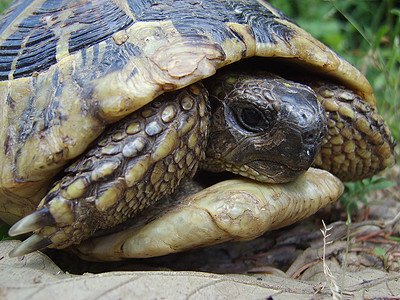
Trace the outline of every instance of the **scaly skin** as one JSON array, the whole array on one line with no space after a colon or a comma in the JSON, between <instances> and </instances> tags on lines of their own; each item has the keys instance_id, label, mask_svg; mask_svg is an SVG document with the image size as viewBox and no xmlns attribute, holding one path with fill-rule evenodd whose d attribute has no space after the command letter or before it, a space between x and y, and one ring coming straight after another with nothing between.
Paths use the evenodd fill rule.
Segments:
<instances>
[{"instance_id":1,"label":"scaly skin","mask_svg":"<svg viewBox=\"0 0 400 300\"><path fill-rule=\"evenodd\" d=\"M328 124L321 150L314 162L314 166L329 171L343 181L357 181L369 177L395 164L394 150L396 143L389 129L375 107L366 102L356 93L340 85L319 80L306 79L300 80L296 78L300 82L313 89L326 112ZM255 94L261 93L249 74L227 72L229 73L214 77L210 84L212 92L223 102L228 102L232 94L240 98L244 91ZM202 164L206 169L220 171L227 169L227 166L219 166L215 160L216 152L227 151L217 143L207 148L207 160ZM238 162L228 170L249 177L250 169L240 169L240 163ZM221 128L212 131L222 131L224 136L218 136L219 140L227 141L232 139L227 132L229 128L223 128L224 124L218 124ZM238 77L245 78L249 77L246 90L242 86L247 80L236 81ZM307 142L306 132L303 132L303 144ZM248 158L243 155L239 159L244 162ZM222 123L225 118L221 116L218 121ZM293 167L302 162L292 162ZM228 144L234 145L237 140ZM297 147L293 142L292 149ZM239 148L238 153L243 150Z\"/></svg>"},{"instance_id":2,"label":"scaly skin","mask_svg":"<svg viewBox=\"0 0 400 300\"><path fill-rule=\"evenodd\" d=\"M312 82L310 84L316 92L327 113L328 121L328 129L321 150L314 163L314 166L327 170L339 178L344 181L357 181L371 176L388 167L394 165L395 159L393 154L396 142L390 132L389 128L384 122L383 118L378 114L377 109L366 102L357 94L341 86L319 82Z\"/></svg>"},{"instance_id":3,"label":"scaly skin","mask_svg":"<svg viewBox=\"0 0 400 300\"><path fill-rule=\"evenodd\" d=\"M165 195L172 193L183 177L193 176L199 162L204 156L204 150L208 132L209 111L207 105L207 92L201 84L194 84L189 88L163 96L111 127L98 140L96 145L65 171L65 176L55 184L39 205L37 211L19 222L9 231L18 230L18 224L27 229L25 220L31 220L28 231L34 230L45 239L40 241L40 245L55 244L60 249L85 239L100 229L110 228L124 221Z\"/></svg>"},{"instance_id":4,"label":"scaly skin","mask_svg":"<svg viewBox=\"0 0 400 300\"><path fill-rule=\"evenodd\" d=\"M96 1L22 1L15 2L0 21L0 47L2 52L0 62L0 137L2 144L0 155L0 217L11 224L33 211L60 172L69 164L87 151L88 146L112 124L136 111L163 93L174 91L214 75L217 70L250 57L258 57L264 61L279 59L279 69L286 69L284 61L292 63L288 70L298 66L345 84L373 107L375 103L372 87L356 68L296 25L291 19L265 1L158 1L156 6L153 1L100 0ZM104 155L117 155L102 163L89 151L87 161L70 168L71 173L42 202L42 209L18 223L10 232L16 234L29 231L42 231L44 239L38 235L23 244L30 251L52 242L63 247L70 243L64 241L75 232L82 238L73 238L71 242L77 242L98 228L119 222L115 216L109 216L107 212L122 212L123 219L132 213L123 199L130 198L127 188L143 175L149 186L163 176L165 168L151 166L167 166L162 160L173 153L171 142L156 138L153 150L156 155L144 153L142 163L132 167L130 155L141 148L140 142L130 146L123 145L113 154L114 146L98 145ZM376 144L385 166L393 162L391 152L393 144L382 134L383 144L376 135L371 144L355 143L359 157L367 157ZM342 161L344 156L335 149L352 150L351 142L346 141L340 146L341 140L330 127L334 156L326 158ZM261 164L251 162L243 166L237 159L228 169L240 173L251 171L254 178L259 178ZM372 113L372 118L355 118L356 127L368 134L368 122L379 120ZM280 144L287 137L287 133L275 135L265 146ZM134 197L140 204L131 203L133 208L149 201L139 195L147 190L140 189ZM358 161L347 169L358 174L365 170ZM185 156L187 167L195 167L197 157ZM379 170L381 165L371 153L370 166ZM116 142L120 137L111 132L108 141ZM95 216L93 224L85 214L90 211ZM194 146L196 138L191 135L186 142ZM332 118L338 128L342 126L333 113ZM157 125L149 125L149 131L158 132ZM102 180L109 177L113 177L108 185ZM358 138L359 134L354 132L348 136ZM185 157L178 149L177 156ZM115 159L120 154L125 160ZM345 155L345 159L352 159L351 155Z\"/></svg>"},{"instance_id":5,"label":"scaly skin","mask_svg":"<svg viewBox=\"0 0 400 300\"><path fill-rule=\"evenodd\" d=\"M15 1L0 22L0 44L1 50L0 71L0 140L3 146L0 152L0 218L11 224L33 211L52 184L54 177L75 159L84 153L89 145L103 132L108 125L126 116L152 101L162 93L179 89L205 78L213 77L216 71L229 65L236 67L239 60L247 65L249 57L257 57L263 61L278 58L290 62L291 66L280 65L280 69L292 69L301 65L322 75L327 74L361 95L371 105L375 105L373 90L363 75L349 63L295 24L286 16L265 1L181 1L159 0L155 6L153 1L102 0L94 1L64 0L56 1Z\"/></svg>"},{"instance_id":6,"label":"scaly skin","mask_svg":"<svg viewBox=\"0 0 400 300\"><path fill-rule=\"evenodd\" d=\"M226 241L243 241L253 239L261 235L265 232L283 227L305 218L314 213L319 209L337 200L343 191L343 185L340 180L328 172L323 170L310 168L305 174L293 182L278 184L262 183L243 178L239 178L220 182L193 194L192 186L185 190L186 196L179 200L161 201L157 203L156 209L146 210L142 219L134 219L130 227L111 234L89 239L74 247L73 251L82 258L89 260L109 261L130 258L140 258L164 255L194 248L209 246Z\"/></svg>"},{"instance_id":7,"label":"scaly skin","mask_svg":"<svg viewBox=\"0 0 400 300\"><path fill-rule=\"evenodd\" d=\"M366 178L394 164L393 154L396 143L376 109L364 101L355 93L341 86L320 82L311 82L310 86L316 91L318 98L325 108L328 119L328 129L320 152L313 164L328 171L312 169L299 179L291 183L275 185L236 180L222 182L202 190L195 193L192 185L187 188L179 186L179 195L174 195L170 201L158 204L156 209L148 210L140 218L136 218L130 222L131 226L120 228L119 232L85 240L73 250L83 259L105 261L157 256L215 244L225 241L234 241L251 239L268 231L282 227L304 218L337 199L343 191L343 185L332 173L344 181L353 181Z\"/></svg>"},{"instance_id":8,"label":"scaly skin","mask_svg":"<svg viewBox=\"0 0 400 300\"><path fill-rule=\"evenodd\" d=\"M212 99L213 109L212 121L210 125L210 136L206 153L206 159L202 164L203 169L217 172L226 170L258 181L279 183L292 181L313 162L315 156L320 150L319 143L325 134L325 130L327 122L322 105L314 102L315 93L309 86L286 80L281 77L264 72L254 72L243 73L230 72L218 74L206 83ZM242 131L236 131L234 124L242 124ZM272 77L269 81L264 80L268 76ZM268 133L261 135L262 130ZM316 124L312 128L309 124Z\"/></svg>"},{"instance_id":9,"label":"scaly skin","mask_svg":"<svg viewBox=\"0 0 400 300\"><path fill-rule=\"evenodd\" d=\"M303 174L311 165L320 148L327 121L313 90L304 85L289 81L275 75L264 73L259 75L239 77L236 91L243 96L232 94L230 99L212 100L213 112L210 125L206 107L207 91L198 83L186 89L165 95L109 128L93 147L66 171L66 175L53 187L39 205L38 210L15 224L10 230L11 235L34 231L35 235L11 254L17 255L50 245L59 248L64 248L72 244L77 244L91 236L98 230L111 228L135 215L164 196L173 192L183 177L193 176L199 162L203 159L208 130L211 134L208 141L209 158L225 170L233 171L238 170L249 177L263 182L284 182L291 181ZM260 93L254 93L255 86ZM213 151L224 148L223 152Z\"/></svg>"}]
</instances>

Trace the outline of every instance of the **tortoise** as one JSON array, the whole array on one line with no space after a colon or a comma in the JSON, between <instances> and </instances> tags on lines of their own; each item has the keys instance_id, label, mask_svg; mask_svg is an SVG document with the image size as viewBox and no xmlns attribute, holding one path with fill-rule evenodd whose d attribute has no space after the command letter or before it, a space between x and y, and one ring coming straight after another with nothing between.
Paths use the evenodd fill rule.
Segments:
<instances>
[{"instance_id":1,"label":"tortoise","mask_svg":"<svg viewBox=\"0 0 400 300\"><path fill-rule=\"evenodd\" d=\"M362 74L348 62L300 28L288 17L265 1L141 1L137 0L61 1L21 1L13 2L0 21L0 60L1 142L0 217L9 224L17 222L10 230L9 234L35 233L10 254L16 256L49 246L59 248L81 243L81 251L89 253L94 244L81 242L103 229L116 228L122 223L164 196L173 192L183 178L193 176L199 163L206 169L216 172L227 170L253 179L227 182L233 191L248 193L244 184L257 188L281 189L284 194L295 186L302 198L293 198L296 212L286 215L280 225L287 225L316 211L319 207L308 210L316 195L309 195L308 184L314 180L322 185L319 196L332 201L341 193L342 187L335 177L316 170L302 175L312 163L345 180L356 180L371 176L394 163L395 142L377 109L371 86ZM213 197L228 188L223 183L207 189L201 197L214 204ZM252 232L245 239L261 234ZM254 197L264 198L263 192Z\"/></svg>"}]
</instances>

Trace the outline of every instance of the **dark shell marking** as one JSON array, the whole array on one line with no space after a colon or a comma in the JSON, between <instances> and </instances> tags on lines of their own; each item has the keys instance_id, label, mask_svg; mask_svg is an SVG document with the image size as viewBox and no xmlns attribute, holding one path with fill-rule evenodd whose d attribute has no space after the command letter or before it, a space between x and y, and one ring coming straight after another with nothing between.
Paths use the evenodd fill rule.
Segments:
<instances>
[{"instance_id":1,"label":"dark shell marking","mask_svg":"<svg viewBox=\"0 0 400 300\"><path fill-rule=\"evenodd\" d=\"M228 22L249 25L249 34L253 35L257 43L276 43L274 35L287 40L295 34L292 29L275 20L280 19L294 22L282 14L277 14L269 10L260 3L251 1L238 3L234 1L209 1L188 3L179 1L127 1L130 11L126 13L111 1L104 0L98 1L94 4L89 1L60 1L48 0L16 3L6 16L0 29L0 34L4 39L0 44L0 80L14 79L29 76L36 72L45 71L58 61L70 54L84 50L103 41L110 40L115 33L125 29L135 22L149 22L170 20L181 36L209 39L217 44L221 44L227 39L244 39L239 33L230 30L224 23ZM98 58L98 49L94 48L94 59ZM14 25L11 29L11 20ZM136 48L134 44L129 46Z\"/></svg>"},{"instance_id":2,"label":"dark shell marking","mask_svg":"<svg viewBox=\"0 0 400 300\"><path fill-rule=\"evenodd\" d=\"M192 177L196 171L199 163L205 156L204 151L208 134L209 109L207 103L207 93L202 85L198 84L186 89L166 94L134 113L109 127L82 157L65 170L65 176L56 183L39 205L37 211L15 225L10 232L18 231L21 226L31 230L40 229L35 233L45 237L60 249L86 239L100 229L110 228L128 219L164 196L173 192L185 176ZM198 93L192 93L191 89Z\"/></svg>"},{"instance_id":3,"label":"dark shell marking","mask_svg":"<svg viewBox=\"0 0 400 300\"><path fill-rule=\"evenodd\" d=\"M162 93L186 86L203 78L213 75L218 68L246 57L257 56L272 57L288 57L335 75L350 86L356 87L372 101L371 90L367 82L353 67L295 25L293 21L264 1L204 1L200 2L170 1L96 1L95 5L90 1L16 1L1 21L0 65L0 99L3 112L1 140L7 142L7 153L2 153L3 170L13 170L13 174L7 173L2 176L2 187L9 194L6 198L31 195L33 190L39 199L44 194L37 192L69 161L82 153L86 148L104 129L107 124L115 122L149 102ZM34 154L29 149L42 149Z\"/></svg>"},{"instance_id":4,"label":"dark shell marking","mask_svg":"<svg viewBox=\"0 0 400 300\"><path fill-rule=\"evenodd\" d=\"M109 126L141 108L163 93L180 89L212 75L221 67L251 56L286 58L345 84L370 105L373 111L375 103L371 87L359 71L301 29L290 19L264 1L151 1L130 0L108 1L27 0L15 2L0 21L0 139L3 143L0 159L0 217L11 223L34 210L36 204L45 194L53 178L70 160L80 156L95 139ZM178 113L169 106L155 121L154 112L160 102L156 101L135 117L152 120L147 123L134 121L122 130L117 130L99 142L98 147L86 152L86 156L67 170L68 175L42 201L40 210L24 219L10 231L15 234L36 230L60 247L66 246L65 241L71 234L78 237L72 243L88 236L106 223L111 227L116 221L115 214L122 214L122 219L130 216L129 206L141 205L123 200L137 198L141 204L150 201L154 186L165 175L169 183L159 190L174 188L185 173L193 173L203 152L195 146L207 129L205 122L197 126L191 115L184 115L177 125L177 132L188 134L183 140L185 151L177 150L165 157L162 150L165 139L165 123L174 122ZM393 162L393 141L388 133L382 137L383 147L377 135L372 138L386 166ZM371 113L368 117L355 120L357 130L367 133L369 121L384 130L375 114ZM23 245L31 250L47 245L50 240L34 237ZM91 211L96 215L94 224L86 224L79 218ZM334 143L339 141L334 128L340 121L329 127L329 138ZM190 101L183 101L180 109L190 111L193 107ZM134 181L144 176L147 186L140 186ZM153 141L154 153L148 153L148 140ZM347 109L340 105L338 112L346 117ZM178 169L177 181L169 178ZM362 103L353 107L357 111L362 110ZM144 135L131 141L131 135ZM59 228L49 226L55 223L61 224ZM367 149L360 156L369 156ZM351 149L347 142L344 150ZM89 201L78 201L83 197Z\"/></svg>"},{"instance_id":5,"label":"dark shell marking","mask_svg":"<svg viewBox=\"0 0 400 300\"><path fill-rule=\"evenodd\" d=\"M48 70L56 62L68 55L97 44L106 39L116 32L125 28L134 22L126 14L110 1L103 0L92 3L88 1L59 1L49 0L47 1L34 1L30 4L36 7L32 10L27 2L16 3L0 29L0 33L5 39L0 44L0 80L14 79L29 76L37 72ZM10 20L14 25L10 31ZM25 18L27 10L31 11Z\"/></svg>"}]
</instances>

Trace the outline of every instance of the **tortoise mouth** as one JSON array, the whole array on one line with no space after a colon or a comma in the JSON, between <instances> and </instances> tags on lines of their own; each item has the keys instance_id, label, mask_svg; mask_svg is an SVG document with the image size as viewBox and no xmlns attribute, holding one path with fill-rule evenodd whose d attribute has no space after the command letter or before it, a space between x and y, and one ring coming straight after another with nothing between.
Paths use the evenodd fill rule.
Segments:
<instances>
[{"instance_id":1,"label":"tortoise mouth","mask_svg":"<svg viewBox=\"0 0 400 300\"><path fill-rule=\"evenodd\" d=\"M258 181L274 183L281 183L293 181L305 172L312 164L319 150L326 132L327 121L325 115L325 110L319 101L317 95L308 85L289 80L280 76L271 75L269 67L265 72L259 66L252 68L252 72L226 69L215 75L214 82L204 82L210 94L211 103L215 102L211 119L210 130L206 152L207 159L216 160L229 171ZM248 111L253 113L248 115L243 113Z\"/></svg>"},{"instance_id":2,"label":"tortoise mouth","mask_svg":"<svg viewBox=\"0 0 400 300\"><path fill-rule=\"evenodd\" d=\"M301 166L298 164L284 164L284 163L271 160L254 160L244 165L240 168L240 172L236 172L235 170L231 170L231 172L236 173L244 177L252 179L260 182L275 183L284 183L293 181L298 178L305 173L311 164L306 166Z\"/></svg>"}]
</instances>

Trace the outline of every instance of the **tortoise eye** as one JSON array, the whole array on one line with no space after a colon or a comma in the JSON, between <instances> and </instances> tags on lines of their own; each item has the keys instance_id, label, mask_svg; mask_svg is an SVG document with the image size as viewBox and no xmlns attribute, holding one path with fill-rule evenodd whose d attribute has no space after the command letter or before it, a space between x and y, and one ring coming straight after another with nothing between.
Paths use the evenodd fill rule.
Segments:
<instances>
[{"instance_id":1,"label":"tortoise eye","mask_svg":"<svg viewBox=\"0 0 400 300\"><path fill-rule=\"evenodd\" d=\"M239 114L237 116L240 125L245 129L249 131L256 132L264 131L268 126L269 124L267 120L265 118L261 111L254 107L246 107L241 109Z\"/></svg>"}]
</instances>

